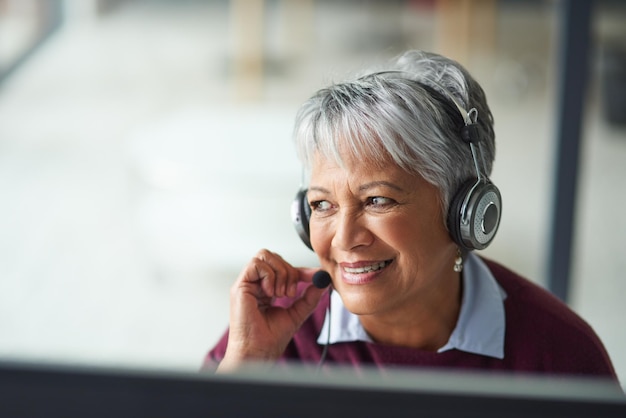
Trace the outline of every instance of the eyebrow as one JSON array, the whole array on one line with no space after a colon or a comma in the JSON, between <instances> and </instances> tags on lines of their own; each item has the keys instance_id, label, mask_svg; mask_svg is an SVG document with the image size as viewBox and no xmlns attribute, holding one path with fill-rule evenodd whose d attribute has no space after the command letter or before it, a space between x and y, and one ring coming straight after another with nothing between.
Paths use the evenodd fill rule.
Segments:
<instances>
[{"instance_id":1,"label":"eyebrow","mask_svg":"<svg viewBox=\"0 0 626 418\"><path fill-rule=\"evenodd\" d=\"M386 181L372 181L374 182L367 183L359 186L359 192L364 192L373 188L380 187L387 187L400 192L405 193L407 192L401 187L393 183ZM325 188L317 186L310 186L309 189L311 191L317 191L326 194L330 194L329 190Z\"/></svg>"},{"instance_id":2,"label":"eyebrow","mask_svg":"<svg viewBox=\"0 0 626 418\"><path fill-rule=\"evenodd\" d=\"M393 189L400 192L405 192L405 190L399 186L393 183L386 181L374 181L360 186L359 189L360 192L366 191L373 188L378 187L385 187Z\"/></svg>"},{"instance_id":3,"label":"eyebrow","mask_svg":"<svg viewBox=\"0 0 626 418\"><path fill-rule=\"evenodd\" d=\"M308 189L308 191L317 191L326 194L330 194L330 192L329 190L322 187L314 186L309 186Z\"/></svg>"}]
</instances>

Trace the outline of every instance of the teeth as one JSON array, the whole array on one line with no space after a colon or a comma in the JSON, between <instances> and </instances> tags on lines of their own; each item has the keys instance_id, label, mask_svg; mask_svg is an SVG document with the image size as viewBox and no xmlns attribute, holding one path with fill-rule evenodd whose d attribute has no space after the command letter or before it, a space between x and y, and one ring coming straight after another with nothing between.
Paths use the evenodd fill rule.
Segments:
<instances>
[{"instance_id":1,"label":"teeth","mask_svg":"<svg viewBox=\"0 0 626 418\"><path fill-rule=\"evenodd\" d=\"M383 268L387 265L387 264L388 263L385 261L371 265L357 268L353 268L345 267L344 270L345 272L353 274L357 274L366 273L379 270Z\"/></svg>"}]
</instances>

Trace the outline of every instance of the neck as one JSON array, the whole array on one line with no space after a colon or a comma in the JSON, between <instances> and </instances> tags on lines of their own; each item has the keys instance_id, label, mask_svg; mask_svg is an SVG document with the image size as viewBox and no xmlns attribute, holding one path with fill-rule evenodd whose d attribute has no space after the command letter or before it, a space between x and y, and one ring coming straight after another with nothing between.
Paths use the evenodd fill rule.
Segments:
<instances>
[{"instance_id":1,"label":"neck","mask_svg":"<svg viewBox=\"0 0 626 418\"><path fill-rule=\"evenodd\" d=\"M359 317L364 328L375 342L388 345L408 347L430 351L436 351L447 343L456 325L460 313L462 294L462 282L460 273L451 272L445 286L439 285L428 294L410 304L410 309L403 309L381 315L363 315Z\"/></svg>"}]
</instances>

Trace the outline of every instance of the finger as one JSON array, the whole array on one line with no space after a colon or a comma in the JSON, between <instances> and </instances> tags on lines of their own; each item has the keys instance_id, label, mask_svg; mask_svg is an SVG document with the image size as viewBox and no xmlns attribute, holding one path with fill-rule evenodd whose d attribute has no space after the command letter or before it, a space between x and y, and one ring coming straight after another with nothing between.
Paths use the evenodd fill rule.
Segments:
<instances>
[{"instance_id":1,"label":"finger","mask_svg":"<svg viewBox=\"0 0 626 418\"><path fill-rule=\"evenodd\" d=\"M312 282L313 275L318 271L321 269L317 268L312 268L300 267L299 269L298 267L299 280L302 281L310 283Z\"/></svg>"},{"instance_id":2,"label":"finger","mask_svg":"<svg viewBox=\"0 0 626 418\"><path fill-rule=\"evenodd\" d=\"M289 309L289 311L292 321L296 324L296 328L299 328L315 309L324 294L327 293L327 289L319 289L312 285L309 285L303 293L302 297L295 301Z\"/></svg>"},{"instance_id":3,"label":"finger","mask_svg":"<svg viewBox=\"0 0 626 418\"><path fill-rule=\"evenodd\" d=\"M237 297L242 293L249 294L257 298L270 297L274 297L274 279L275 273L271 266L265 262L257 258L253 258L243 269L238 279L231 289L231 297Z\"/></svg>"},{"instance_id":4,"label":"finger","mask_svg":"<svg viewBox=\"0 0 626 418\"><path fill-rule=\"evenodd\" d=\"M258 277L257 282L258 286L257 291L258 291L257 295L259 298L264 297L274 298L276 296L275 291L275 287L274 283L276 278L276 273L274 269L268 264L262 260L255 259L255 267L254 276Z\"/></svg>"},{"instance_id":5,"label":"finger","mask_svg":"<svg viewBox=\"0 0 626 418\"><path fill-rule=\"evenodd\" d=\"M300 272L294 267L289 263L284 260L280 255L277 254L275 255L281 259L286 270L286 278L287 280L285 284L285 295L291 297L297 296L298 283L300 282Z\"/></svg>"},{"instance_id":6,"label":"finger","mask_svg":"<svg viewBox=\"0 0 626 418\"><path fill-rule=\"evenodd\" d=\"M271 266L275 274L274 281L274 294L276 297L291 296L295 296L299 274L297 270L283 259L280 255L267 250L261 250L258 255L259 258Z\"/></svg>"}]
</instances>

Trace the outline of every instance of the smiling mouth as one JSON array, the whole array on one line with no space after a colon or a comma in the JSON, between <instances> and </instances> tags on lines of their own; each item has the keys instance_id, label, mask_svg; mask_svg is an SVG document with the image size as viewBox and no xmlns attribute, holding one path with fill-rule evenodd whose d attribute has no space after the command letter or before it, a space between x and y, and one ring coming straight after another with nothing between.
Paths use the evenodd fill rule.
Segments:
<instances>
[{"instance_id":1,"label":"smiling mouth","mask_svg":"<svg viewBox=\"0 0 626 418\"><path fill-rule=\"evenodd\" d=\"M347 267L343 268L346 273L353 274L361 274L373 272L381 270L391 264L393 260L388 260L380 262L365 266L355 268Z\"/></svg>"}]
</instances>

